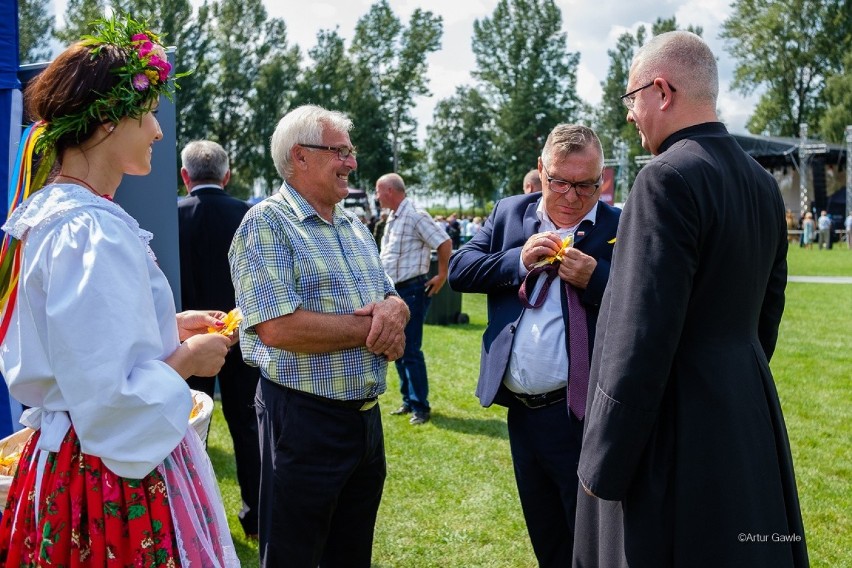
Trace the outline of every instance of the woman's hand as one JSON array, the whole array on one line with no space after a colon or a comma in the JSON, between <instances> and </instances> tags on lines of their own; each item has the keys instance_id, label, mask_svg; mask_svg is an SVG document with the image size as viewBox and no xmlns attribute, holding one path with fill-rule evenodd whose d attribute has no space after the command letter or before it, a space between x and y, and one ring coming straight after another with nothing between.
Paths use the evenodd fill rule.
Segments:
<instances>
[{"instance_id":1,"label":"woman's hand","mask_svg":"<svg viewBox=\"0 0 852 568\"><path fill-rule=\"evenodd\" d=\"M199 333L190 337L179 346L165 361L169 365L185 379L191 376L210 377L215 376L222 367L231 344L231 338L215 333L206 333L206 328L204 333Z\"/></svg>"},{"instance_id":2,"label":"woman's hand","mask_svg":"<svg viewBox=\"0 0 852 568\"><path fill-rule=\"evenodd\" d=\"M227 314L225 312L213 310L206 311L196 310L190 310L181 312L176 315L180 341L183 342L195 335L208 333L208 327L212 327L221 328L225 325L222 320Z\"/></svg>"}]
</instances>

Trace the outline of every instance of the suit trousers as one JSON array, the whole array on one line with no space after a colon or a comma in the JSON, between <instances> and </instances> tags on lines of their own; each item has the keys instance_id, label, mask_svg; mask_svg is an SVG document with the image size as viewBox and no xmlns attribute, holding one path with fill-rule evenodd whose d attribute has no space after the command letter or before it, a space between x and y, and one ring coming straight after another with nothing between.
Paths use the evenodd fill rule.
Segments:
<instances>
[{"instance_id":1,"label":"suit trousers","mask_svg":"<svg viewBox=\"0 0 852 568\"><path fill-rule=\"evenodd\" d=\"M260 481L260 447L257 418L254 403L260 375L260 369L244 364L239 347L235 346L229 351L224 364L218 375L222 409L233 443L237 480L240 488L242 508L238 516L245 534L258 534L258 500ZM207 393L212 398L214 394L215 378L192 377L186 381L192 389Z\"/></svg>"},{"instance_id":2,"label":"suit trousers","mask_svg":"<svg viewBox=\"0 0 852 568\"><path fill-rule=\"evenodd\" d=\"M531 409L513 398L509 405L507 420L510 445L518 491L530 539L540 567L545 568L557 568L570 567L572 561L574 526L578 485L577 469L582 440L582 422L570 413L565 400L541 408Z\"/></svg>"},{"instance_id":3,"label":"suit trousers","mask_svg":"<svg viewBox=\"0 0 852 568\"><path fill-rule=\"evenodd\" d=\"M256 402L261 438L260 532L259 539L261 566L268 568L370 568L374 529L386 474L386 465L380 409L378 404L365 411L343 407L283 387L262 377Z\"/></svg>"}]
</instances>

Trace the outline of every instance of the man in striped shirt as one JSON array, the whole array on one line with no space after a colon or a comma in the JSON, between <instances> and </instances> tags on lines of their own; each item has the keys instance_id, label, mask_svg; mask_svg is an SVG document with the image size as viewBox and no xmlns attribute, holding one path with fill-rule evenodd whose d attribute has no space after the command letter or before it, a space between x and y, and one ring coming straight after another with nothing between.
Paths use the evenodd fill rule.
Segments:
<instances>
[{"instance_id":1,"label":"man in striped shirt","mask_svg":"<svg viewBox=\"0 0 852 568\"><path fill-rule=\"evenodd\" d=\"M412 425L422 425L430 419L431 408L428 401L428 381L424 355L421 348L425 316L431 297L437 294L446 281L452 245L449 235L435 224L427 212L417 210L407 196L403 179L394 172L380 177L376 184L376 195L382 207L392 210L385 224L380 256L383 266L395 285L396 290L407 304L411 317L405 329L406 346L403 356L395 362L400 379L402 405L391 414L398 415L412 414L409 421ZM430 278L428 274L432 249L437 249L437 273Z\"/></svg>"},{"instance_id":2,"label":"man in striped shirt","mask_svg":"<svg viewBox=\"0 0 852 568\"><path fill-rule=\"evenodd\" d=\"M348 193L348 175L358 166L348 133L353 123L341 113L304 105L283 116L272 137L271 152L275 166L285 181L279 192L250 209L234 237L229 254L237 305L242 309L241 346L246 362L262 370L256 401L261 442L261 463L259 543L262 567L294 566L370 567L373 532L386 474L382 427L376 398L385 391L387 363L402 356L408 310L382 268L373 236L357 218L338 204Z\"/></svg>"}]
</instances>

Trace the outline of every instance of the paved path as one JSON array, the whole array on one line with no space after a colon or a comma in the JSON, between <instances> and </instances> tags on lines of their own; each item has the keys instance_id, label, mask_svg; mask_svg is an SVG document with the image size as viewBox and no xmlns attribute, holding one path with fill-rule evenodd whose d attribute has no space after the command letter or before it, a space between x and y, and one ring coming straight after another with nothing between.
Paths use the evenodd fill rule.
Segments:
<instances>
[{"instance_id":1,"label":"paved path","mask_svg":"<svg viewBox=\"0 0 852 568\"><path fill-rule=\"evenodd\" d=\"M788 276L788 282L822 283L843 284L852 284L852 277L813 276Z\"/></svg>"}]
</instances>

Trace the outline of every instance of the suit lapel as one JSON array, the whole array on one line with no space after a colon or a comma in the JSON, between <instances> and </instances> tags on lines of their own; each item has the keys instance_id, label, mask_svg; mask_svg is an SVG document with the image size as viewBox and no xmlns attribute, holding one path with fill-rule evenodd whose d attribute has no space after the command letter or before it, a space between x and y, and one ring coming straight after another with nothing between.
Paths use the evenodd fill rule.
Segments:
<instances>
[{"instance_id":1,"label":"suit lapel","mask_svg":"<svg viewBox=\"0 0 852 568\"><path fill-rule=\"evenodd\" d=\"M524 243L531 236L539 231L540 221L536 213L540 200L541 199L528 203L523 219L523 227Z\"/></svg>"}]
</instances>

